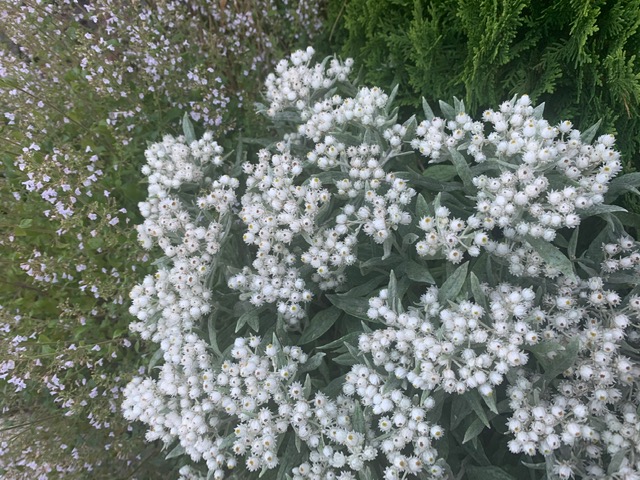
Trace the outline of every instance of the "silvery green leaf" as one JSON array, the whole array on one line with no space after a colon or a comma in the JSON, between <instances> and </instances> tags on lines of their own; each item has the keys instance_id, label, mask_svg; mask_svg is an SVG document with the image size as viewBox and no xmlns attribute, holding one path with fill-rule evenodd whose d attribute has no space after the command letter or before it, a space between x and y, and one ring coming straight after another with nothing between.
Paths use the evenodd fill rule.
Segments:
<instances>
[{"instance_id":1,"label":"silvery green leaf","mask_svg":"<svg viewBox=\"0 0 640 480\"><path fill-rule=\"evenodd\" d=\"M305 363L301 365L298 371L299 374L312 371L318 369L324 360L326 353L322 352L318 352L308 359Z\"/></svg>"},{"instance_id":2,"label":"silvery green leaf","mask_svg":"<svg viewBox=\"0 0 640 480\"><path fill-rule=\"evenodd\" d=\"M574 365L579 351L580 344L579 339L573 339L570 343L563 347L558 345L558 350L555 350L556 354L550 356L551 351L544 355L536 356L539 362L545 370L544 377L547 381L549 381L555 378L566 370Z\"/></svg>"},{"instance_id":3,"label":"silvery green leaf","mask_svg":"<svg viewBox=\"0 0 640 480\"><path fill-rule=\"evenodd\" d=\"M332 306L319 312L310 320L308 325L303 332L298 342L300 346L309 343L320 337L331 328L343 312L334 306Z\"/></svg>"},{"instance_id":4,"label":"silvery green leaf","mask_svg":"<svg viewBox=\"0 0 640 480\"><path fill-rule=\"evenodd\" d=\"M424 177L441 182L445 182L453 180L458 173L455 165L439 164L434 164L427 166L423 173Z\"/></svg>"},{"instance_id":5,"label":"silvery green leaf","mask_svg":"<svg viewBox=\"0 0 640 480\"><path fill-rule=\"evenodd\" d=\"M475 303L479 305L486 311L488 307L486 296L481 288L481 284L478 278L475 273L471 272L469 276L470 282L471 292L474 298Z\"/></svg>"},{"instance_id":6,"label":"silvery green leaf","mask_svg":"<svg viewBox=\"0 0 640 480\"><path fill-rule=\"evenodd\" d=\"M191 122L187 113L185 113L183 117L182 124L184 134L187 145L189 145L193 142L197 140L196 137L194 128Z\"/></svg>"},{"instance_id":7,"label":"silvery green leaf","mask_svg":"<svg viewBox=\"0 0 640 480\"><path fill-rule=\"evenodd\" d=\"M637 187L640 187L640 172L632 172L614 178L609 184L607 192L605 195L605 202L610 203L616 199L619 196L628 192L632 192L640 196L640 192Z\"/></svg>"},{"instance_id":8,"label":"silvery green leaf","mask_svg":"<svg viewBox=\"0 0 640 480\"><path fill-rule=\"evenodd\" d=\"M397 172L395 177L407 180L412 186L423 187L434 192L457 191L461 188L459 182L441 182L424 176L408 168L406 171Z\"/></svg>"},{"instance_id":9,"label":"silvery green leaf","mask_svg":"<svg viewBox=\"0 0 640 480\"><path fill-rule=\"evenodd\" d=\"M236 324L236 328L235 332L237 333L245 324L248 324L254 331L258 331L259 323L259 310L255 309L251 309L241 315Z\"/></svg>"},{"instance_id":10,"label":"silvery green leaf","mask_svg":"<svg viewBox=\"0 0 640 480\"><path fill-rule=\"evenodd\" d=\"M371 319L366 315L369 308L368 300L364 298L347 297L339 294L328 294L327 297L331 303L341 310L350 315L364 320L371 321Z\"/></svg>"},{"instance_id":11,"label":"silvery green leaf","mask_svg":"<svg viewBox=\"0 0 640 480\"><path fill-rule=\"evenodd\" d=\"M215 354L219 357L221 357L222 353L219 348L217 341L217 333L215 327L215 318L213 314L208 318L208 328L209 344Z\"/></svg>"},{"instance_id":12,"label":"silvery green leaf","mask_svg":"<svg viewBox=\"0 0 640 480\"><path fill-rule=\"evenodd\" d=\"M408 120L403 123L403 127L406 129L406 133L404 137L406 139L411 139L415 137L415 132L417 127L417 123L416 116L412 115Z\"/></svg>"},{"instance_id":13,"label":"silvery green leaf","mask_svg":"<svg viewBox=\"0 0 640 480\"><path fill-rule=\"evenodd\" d=\"M352 416L352 426L355 431L364 434L366 431L366 421L361 407L359 402L355 402L355 407Z\"/></svg>"},{"instance_id":14,"label":"silvery green leaf","mask_svg":"<svg viewBox=\"0 0 640 480\"><path fill-rule=\"evenodd\" d=\"M325 349L333 349L337 347L343 347L347 343L357 342L358 339L362 332L352 332L347 334L341 338L333 341L326 344L317 346L316 348L324 350Z\"/></svg>"},{"instance_id":15,"label":"silvery green leaf","mask_svg":"<svg viewBox=\"0 0 640 480\"><path fill-rule=\"evenodd\" d=\"M426 120L430 121L434 118L435 118L433 111L424 97L422 99L422 105Z\"/></svg>"},{"instance_id":16,"label":"silvery green leaf","mask_svg":"<svg viewBox=\"0 0 640 480\"><path fill-rule=\"evenodd\" d=\"M359 297L366 296L370 295L372 291L382 284L386 281L386 277L382 275L378 275L364 283L358 285L351 289L347 292L342 295L346 296Z\"/></svg>"},{"instance_id":17,"label":"silvery green leaf","mask_svg":"<svg viewBox=\"0 0 640 480\"><path fill-rule=\"evenodd\" d=\"M581 133L580 138L582 142L586 144L590 144L595 136L596 133L601 123L601 120L598 120L596 123L583 132Z\"/></svg>"},{"instance_id":18,"label":"silvery green leaf","mask_svg":"<svg viewBox=\"0 0 640 480\"><path fill-rule=\"evenodd\" d=\"M414 233L410 232L403 236L402 241L402 246L404 247L412 245L419 240L420 237Z\"/></svg>"},{"instance_id":19,"label":"silvery green leaf","mask_svg":"<svg viewBox=\"0 0 640 480\"><path fill-rule=\"evenodd\" d=\"M279 452L278 458L280 459L280 464L279 466L277 478L283 478L285 474L287 474L299 463L297 460L299 456L296 451L295 441L294 438L298 435L288 436L288 441L283 451Z\"/></svg>"},{"instance_id":20,"label":"silvery green leaf","mask_svg":"<svg viewBox=\"0 0 640 480\"><path fill-rule=\"evenodd\" d=\"M456 114L458 113L462 113L466 111L465 108L464 102L463 100L459 100L458 98L454 96L453 98L454 102L454 106Z\"/></svg>"},{"instance_id":21,"label":"silvery green leaf","mask_svg":"<svg viewBox=\"0 0 640 480\"><path fill-rule=\"evenodd\" d=\"M444 117L448 120L454 120L456 115L455 109L450 105L444 101L440 100L439 105Z\"/></svg>"},{"instance_id":22,"label":"silvery green leaf","mask_svg":"<svg viewBox=\"0 0 640 480\"><path fill-rule=\"evenodd\" d=\"M574 230L569 240L569 243L567 248L569 257L570 260L574 260L576 257L576 253L577 243L579 235L579 226L577 226Z\"/></svg>"},{"instance_id":23,"label":"silvery green leaf","mask_svg":"<svg viewBox=\"0 0 640 480\"><path fill-rule=\"evenodd\" d=\"M351 366L362 363L359 359L355 357L349 352L337 356L332 359L332 362L340 365L347 366Z\"/></svg>"},{"instance_id":24,"label":"silvery green leaf","mask_svg":"<svg viewBox=\"0 0 640 480\"><path fill-rule=\"evenodd\" d=\"M387 104L387 108L392 105L397 95L399 88L399 83L396 83L388 97Z\"/></svg>"},{"instance_id":25,"label":"silvery green leaf","mask_svg":"<svg viewBox=\"0 0 640 480\"><path fill-rule=\"evenodd\" d=\"M400 298L398 298L397 283L396 277L394 272L392 269L390 272L388 285L387 290L388 293L387 300L393 312L399 313Z\"/></svg>"},{"instance_id":26,"label":"silvery green leaf","mask_svg":"<svg viewBox=\"0 0 640 480\"><path fill-rule=\"evenodd\" d=\"M345 374L339 377L332 380L327 386L322 389L322 392L330 397L334 398L340 393L341 393L345 378Z\"/></svg>"},{"instance_id":27,"label":"silvery green leaf","mask_svg":"<svg viewBox=\"0 0 640 480\"><path fill-rule=\"evenodd\" d=\"M148 369L151 370L156 366L161 359L163 359L164 350L162 348L158 348L154 353L149 361L148 365Z\"/></svg>"},{"instance_id":28,"label":"silvery green leaf","mask_svg":"<svg viewBox=\"0 0 640 480\"><path fill-rule=\"evenodd\" d=\"M494 394L493 393L489 395L481 395L481 397L484 402L491 412L495 414L499 414L499 410L497 405L496 402L496 398Z\"/></svg>"},{"instance_id":29,"label":"silvery green leaf","mask_svg":"<svg viewBox=\"0 0 640 480\"><path fill-rule=\"evenodd\" d=\"M471 414L472 410L468 408L468 404L462 395L454 395L451 405L450 430L454 430L455 428L459 426L464 419Z\"/></svg>"},{"instance_id":30,"label":"silvery green leaf","mask_svg":"<svg viewBox=\"0 0 640 480\"><path fill-rule=\"evenodd\" d=\"M467 161L463 155L457 150L453 148L449 148L450 154L457 173L467 190L472 191L474 187L472 180L473 177L471 172Z\"/></svg>"},{"instance_id":31,"label":"silvery green leaf","mask_svg":"<svg viewBox=\"0 0 640 480\"><path fill-rule=\"evenodd\" d=\"M614 475L620 471L620 468L625 458L630 452L626 449L620 449L619 451L612 455L609 465L607 469L607 475Z\"/></svg>"},{"instance_id":32,"label":"silvery green leaf","mask_svg":"<svg viewBox=\"0 0 640 480\"><path fill-rule=\"evenodd\" d=\"M496 466L476 466L469 463L466 467L467 476L468 480L517 480L517 479L502 469Z\"/></svg>"},{"instance_id":33,"label":"silvery green leaf","mask_svg":"<svg viewBox=\"0 0 640 480\"><path fill-rule=\"evenodd\" d=\"M409 260L405 267L405 271L408 278L413 281L422 283L435 284L435 280L432 275L429 271L426 265L421 265L415 262Z\"/></svg>"},{"instance_id":34,"label":"silvery green leaf","mask_svg":"<svg viewBox=\"0 0 640 480\"><path fill-rule=\"evenodd\" d=\"M165 458L166 460L173 458L183 455L185 451L184 447L178 443L167 455Z\"/></svg>"},{"instance_id":35,"label":"silvery green leaf","mask_svg":"<svg viewBox=\"0 0 640 480\"><path fill-rule=\"evenodd\" d=\"M545 106L544 102L534 108L532 116L536 119L538 120L542 119L544 111Z\"/></svg>"},{"instance_id":36,"label":"silvery green leaf","mask_svg":"<svg viewBox=\"0 0 640 480\"><path fill-rule=\"evenodd\" d=\"M416 217L419 219L425 218L424 217L433 215L432 209L425 199L422 194L418 194L416 202Z\"/></svg>"},{"instance_id":37,"label":"silvery green leaf","mask_svg":"<svg viewBox=\"0 0 640 480\"><path fill-rule=\"evenodd\" d=\"M573 262L563 254L560 250L550 243L543 239L527 236L526 240L539 255L551 266L557 269L568 278L574 278L575 274L573 268Z\"/></svg>"},{"instance_id":38,"label":"silvery green leaf","mask_svg":"<svg viewBox=\"0 0 640 480\"><path fill-rule=\"evenodd\" d=\"M308 400L312 391L312 387L311 378L309 374L307 374L305 380L303 387L303 390L304 398ZM321 355L324 356L324 353ZM320 359L322 358L321 356Z\"/></svg>"},{"instance_id":39,"label":"silvery green leaf","mask_svg":"<svg viewBox=\"0 0 640 480\"><path fill-rule=\"evenodd\" d=\"M626 209L617 205L600 204L596 205L593 205L585 209L579 211L579 213L582 218L586 218L592 216L616 212L627 212Z\"/></svg>"},{"instance_id":40,"label":"silvery green leaf","mask_svg":"<svg viewBox=\"0 0 640 480\"><path fill-rule=\"evenodd\" d=\"M463 444L477 437L486 428L483 422L480 418L476 418L467 429L462 442Z\"/></svg>"},{"instance_id":41,"label":"silvery green leaf","mask_svg":"<svg viewBox=\"0 0 640 480\"><path fill-rule=\"evenodd\" d=\"M489 418L487 416L482 403L480 397L479 393L475 390L469 390L463 397L467 402L477 416L487 428L490 428Z\"/></svg>"},{"instance_id":42,"label":"silvery green leaf","mask_svg":"<svg viewBox=\"0 0 640 480\"><path fill-rule=\"evenodd\" d=\"M462 289L466 281L469 262L466 262L458 267L439 289L438 295L440 304L446 304L448 299L454 301Z\"/></svg>"},{"instance_id":43,"label":"silvery green leaf","mask_svg":"<svg viewBox=\"0 0 640 480\"><path fill-rule=\"evenodd\" d=\"M278 111L273 118L273 122L284 122L301 123L301 119L299 111Z\"/></svg>"},{"instance_id":44,"label":"silvery green leaf","mask_svg":"<svg viewBox=\"0 0 640 480\"><path fill-rule=\"evenodd\" d=\"M391 256L393 244L394 239L392 235L391 235L385 239L383 243L383 255L380 260L385 260Z\"/></svg>"}]
</instances>

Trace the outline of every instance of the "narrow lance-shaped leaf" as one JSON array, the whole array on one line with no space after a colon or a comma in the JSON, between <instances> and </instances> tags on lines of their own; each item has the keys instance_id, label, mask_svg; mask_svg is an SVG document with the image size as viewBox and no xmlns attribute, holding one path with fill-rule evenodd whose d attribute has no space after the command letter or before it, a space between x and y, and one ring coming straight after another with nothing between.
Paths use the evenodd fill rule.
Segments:
<instances>
[{"instance_id":1,"label":"narrow lance-shaped leaf","mask_svg":"<svg viewBox=\"0 0 640 480\"><path fill-rule=\"evenodd\" d=\"M601 123L601 120L598 120L596 123L583 132L581 133L580 138L583 143L587 144L591 143Z\"/></svg>"},{"instance_id":2,"label":"narrow lance-shaped leaf","mask_svg":"<svg viewBox=\"0 0 640 480\"><path fill-rule=\"evenodd\" d=\"M186 142L189 146L192 142L196 141L196 137L194 128L191 122L187 113L185 113L183 117L182 125L183 129L184 136L185 136Z\"/></svg>"},{"instance_id":3,"label":"narrow lance-shaped leaf","mask_svg":"<svg viewBox=\"0 0 640 480\"><path fill-rule=\"evenodd\" d=\"M474 186L472 180L473 177L469 166L467 161L463 155L457 150L453 148L448 148L451 155L452 161L456 169L458 175L461 179L464 185L467 190L473 190Z\"/></svg>"},{"instance_id":4,"label":"narrow lance-shaped leaf","mask_svg":"<svg viewBox=\"0 0 640 480\"><path fill-rule=\"evenodd\" d=\"M529 236L527 236L527 241L540 256L551 266L558 269L561 273L570 278L575 278L572 261L564 255L560 250L550 243L542 239Z\"/></svg>"},{"instance_id":5,"label":"narrow lance-shaped leaf","mask_svg":"<svg viewBox=\"0 0 640 480\"><path fill-rule=\"evenodd\" d=\"M422 99L422 105L426 120L431 121L435 116L430 106L424 97Z\"/></svg>"},{"instance_id":6,"label":"narrow lance-shaped leaf","mask_svg":"<svg viewBox=\"0 0 640 480\"><path fill-rule=\"evenodd\" d=\"M440 288L438 296L440 304L446 304L447 300L455 300L455 299L461 291L466 280L469 262L465 262L463 265L459 266Z\"/></svg>"},{"instance_id":7,"label":"narrow lance-shaped leaf","mask_svg":"<svg viewBox=\"0 0 640 480\"><path fill-rule=\"evenodd\" d=\"M476 418L467 429L464 436L463 444L477 437L485 428L484 422L480 418Z\"/></svg>"},{"instance_id":8,"label":"narrow lance-shaped leaf","mask_svg":"<svg viewBox=\"0 0 640 480\"><path fill-rule=\"evenodd\" d=\"M301 345L309 343L317 339L330 329L341 315L341 310L334 306L332 306L319 312L310 320L309 324L305 329L299 341L300 346Z\"/></svg>"}]
</instances>

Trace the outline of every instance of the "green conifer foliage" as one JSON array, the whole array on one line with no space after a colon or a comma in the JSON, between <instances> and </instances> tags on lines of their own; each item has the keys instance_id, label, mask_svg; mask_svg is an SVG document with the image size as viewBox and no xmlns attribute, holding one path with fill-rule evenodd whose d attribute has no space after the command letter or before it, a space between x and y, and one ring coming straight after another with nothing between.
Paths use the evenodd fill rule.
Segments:
<instances>
[{"instance_id":1,"label":"green conifer foliage","mask_svg":"<svg viewBox=\"0 0 640 480\"><path fill-rule=\"evenodd\" d=\"M419 106L423 96L434 106L438 99L463 98L470 112L476 114L483 109L515 94L528 93L536 103L545 102L545 116L558 121L570 118L583 129L602 119L601 131L614 131L628 171L640 170L640 66L636 57L640 49L640 0L330 0L329 11L332 23L331 41L337 44L343 55L352 57L365 66L364 78L367 83L390 87L396 83L400 85L399 98L404 105Z\"/></svg>"}]
</instances>

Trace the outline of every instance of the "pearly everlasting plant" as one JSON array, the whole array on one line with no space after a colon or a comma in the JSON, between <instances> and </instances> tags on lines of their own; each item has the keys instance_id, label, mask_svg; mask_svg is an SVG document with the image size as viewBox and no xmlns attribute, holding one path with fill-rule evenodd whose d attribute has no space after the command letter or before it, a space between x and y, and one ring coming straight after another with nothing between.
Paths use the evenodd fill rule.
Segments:
<instances>
[{"instance_id":1,"label":"pearly everlasting plant","mask_svg":"<svg viewBox=\"0 0 640 480\"><path fill-rule=\"evenodd\" d=\"M279 136L255 151L249 147L259 141L241 143L234 161L206 132L199 141L186 118L183 137L167 137L147 149L148 199L139 205L146 222L138 227L139 241L156 256L157 272L131 291L132 329L160 347L150 361L151 375L134 379L125 390L124 417L148 424L148 440L162 439L171 457L183 456L182 478L398 479L477 478L640 478L638 323L640 312L640 251L632 233L639 220L610 202L638 184L636 175L619 176L621 161L611 134L594 138L596 126L581 132L568 121L551 124L524 94L473 120L458 100L453 107L442 102L440 118L424 103L423 121L414 115L399 124L393 93L357 85L349 80L353 62L331 58L314 65L311 47L281 61L266 81L265 104L256 107L270 119Z\"/></svg>"}]
</instances>

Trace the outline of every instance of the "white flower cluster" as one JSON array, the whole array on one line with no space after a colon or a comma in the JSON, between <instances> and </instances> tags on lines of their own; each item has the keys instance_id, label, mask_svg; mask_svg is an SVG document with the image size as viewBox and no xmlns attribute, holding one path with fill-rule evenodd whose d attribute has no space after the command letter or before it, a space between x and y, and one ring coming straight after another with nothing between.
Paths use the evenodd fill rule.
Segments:
<instances>
[{"instance_id":1,"label":"white flower cluster","mask_svg":"<svg viewBox=\"0 0 640 480\"><path fill-rule=\"evenodd\" d=\"M325 70L325 64L316 64L310 69L309 65L315 52L313 48L309 47L304 51L300 50L293 53L290 58L281 60L276 67L276 74L272 73L268 75L265 83L267 99L270 103L267 113L272 118L279 112L292 106L300 112L307 108L312 94L321 89L329 89L338 81L345 81L350 73L353 61L349 59L343 64L336 59L330 60L330 67Z\"/></svg>"},{"instance_id":2,"label":"white flower cluster","mask_svg":"<svg viewBox=\"0 0 640 480\"><path fill-rule=\"evenodd\" d=\"M278 153L273 154L264 149L259 152L258 164L245 163L244 168L247 177L247 191L242 198L241 218L247 230L243 237L245 242L258 248L255 259L252 264L253 270L247 267L229 280L230 288L247 292L250 302L256 306L277 302L278 310L291 325L295 325L306 315L301 303L310 301L312 296L296 267L297 258L289 248L295 237L305 235L309 237L316 233L316 217L321 207L329 202L331 196L316 177L304 185L296 185L295 180L303 171L301 161L291 154L289 143L279 142L277 146Z\"/></svg>"},{"instance_id":3,"label":"white flower cluster","mask_svg":"<svg viewBox=\"0 0 640 480\"><path fill-rule=\"evenodd\" d=\"M402 312L391 307L387 289L383 289L379 295L369 300L370 307L367 314L371 319L383 322L387 328L361 335L359 341L359 350L370 354L374 363L400 379L406 379L416 388L429 392L441 387L447 393L462 394L474 388L485 397L492 396L496 386L502 383L509 369L526 364L528 356L523 347L536 344L540 338L531 324L538 317L533 308L534 291L505 284L486 292L490 300L488 312L479 305L470 301L464 301L457 304L451 302L446 306L439 304L437 287L431 287L421 296L420 310L415 308ZM494 320L492 324L485 324L487 314Z\"/></svg>"},{"instance_id":4,"label":"white flower cluster","mask_svg":"<svg viewBox=\"0 0 640 480\"><path fill-rule=\"evenodd\" d=\"M364 87L359 90L354 98L346 98L336 95L315 103L312 109L306 109L301 112L301 118L305 123L298 127L298 133L316 142L320 142L323 136L337 127L353 122L366 127L371 126L382 127L388 120L388 116L384 110L389 97L378 87L369 88Z\"/></svg>"},{"instance_id":5,"label":"white flower cluster","mask_svg":"<svg viewBox=\"0 0 640 480\"><path fill-rule=\"evenodd\" d=\"M298 347L280 347L271 343L262 349L260 337L236 338L230 353L232 359L215 366L206 352L205 344L192 333L185 337L181 361L182 371L169 361L162 366L159 380L136 378L127 386L123 408L125 417L130 420L139 420L151 425L146 437L150 440L161 439L167 444L177 438L184 451L195 462L203 460L216 480L225 478L225 469L233 469L237 463L236 456L246 456L246 466L249 471L276 467L279 461L277 455L279 438L289 427L290 411L283 406L299 384L295 383L289 386L300 366L307 361L307 355Z\"/></svg>"},{"instance_id":6,"label":"white flower cluster","mask_svg":"<svg viewBox=\"0 0 640 480\"><path fill-rule=\"evenodd\" d=\"M267 97L271 102L270 112L293 108L298 110L306 123L299 128L299 136L313 137L314 145L304 162L291 151L298 146L300 138L293 137L277 143L275 154L265 149L259 152L257 164L245 163L242 168L248 176L246 193L242 199L241 217L248 231L242 237L247 244L256 246L258 250L251 266L246 266L229 280L230 288L242 291L253 305L274 304L290 326L296 327L305 315L304 304L313 298L309 287L300 274L300 263L311 266L314 270L311 279L323 290L334 288L344 282L344 269L356 261L356 240L359 232L363 231L378 243L384 243L400 225L410 224L411 218L407 208L416 192L405 182L383 169L384 164L398 147L400 136L406 135L406 128L398 125L388 128L389 151L385 152L379 145L362 144L347 147L328 132L349 122L361 125L381 125L387 121L387 114L383 111L389 97L378 88L362 88L353 99L334 95L318 102L311 108L304 102L314 94L338 81L345 81L350 71L350 60L343 64L334 59L324 78L324 64L309 69L312 50L294 52L289 61L282 60L276 73L267 80ZM348 178L336 180L337 196L350 199L335 220L318 223L317 217L327 209L334 194L324 187L319 177L311 175L301 183L298 179L310 168L348 172ZM295 254L301 238L308 247L301 255ZM286 102L282 98L294 99Z\"/></svg>"},{"instance_id":7,"label":"white flower cluster","mask_svg":"<svg viewBox=\"0 0 640 480\"><path fill-rule=\"evenodd\" d=\"M437 117L419 124L411 146L433 161L443 161L460 154L458 150L466 152L477 162L491 166L490 173L474 176L471 181L475 189L476 213L465 219L466 225L476 232L473 243L457 239L450 228L428 230L427 239L419 244L419 254L432 255L441 248L450 259L461 259L465 250L472 256L478 255L477 247L482 247L494 255L506 259L513 275L537 276L543 273L553 276L559 273L538 257L526 240L530 237L553 241L559 228L574 228L580 224L580 212L603 203L610 180L622 170L618 152L613 149L614 136L602 134L593 145L581 141L581 132L573 128L571 122L565 121L556 126L549 125L532 106L527 95L502 104L499 111L488 110L483 113L483 122L474 122L465 112L459 112L453 120L447 121ZM496 228L500 229L502 238L493 240L492 231ZM490 128L490 133L484 136L485 125ZM433 224L440 226L445 220Z\"/></svg>"},{"instance_id":8,"label":"white flower cluster","mask_svg":"<svg viewBox=\"0 0 640 480\"><path fill-rule=\"evenodd\" d=\"M425 232L425 238L416 243L416 251L421 256L436 256L442 249L448 261L454 264L460 263L464 257L465 250L473 257L480 255L480 247L488 244L489 238L484 232L478 231L459 218L450 218L450 212L448 208L443 206L438 206L435 210L434 215L423 216L418 223L418 227Z\"/></svg>"},{"instance_id":9,"label":"white flower cluster","mask_svg":"<svg viewBox=\"0 0 640 480\"><path fill-rule=\"evenodd\" d=\"M508 426L515 438L508 444L512 452L551 454L563 446L570 447L575 457L591 459L580 466L593 478L605 476L602 455L629 454L640 444L640 435L634 406L630 403L630 394L638 389L640 382L640 365L619 351L624 341L637 341L638 334L634 327L640 318L640 301L637 296L630 297L625 307L618 292L603 289L606 278L594 277L578 283L565 280L560 285L557 296L545 298L546 312L540 312L544 338L558 342L567 350L574 341L577 359L574 366L565 371L555 393L542 394L536 378L521 378L509 388L510 405L514 412ZM603 250L620 252L623 244L628 252L634 242L623 236L618 244L604 244ZM567 462L558 473L561 478L570 478L575 473ZM625 460L626 465L636 473L640 470L640 463ZM637 271L639 255L635 252L635 262L626 268Z\"/></svg>"},{"instance_id":10,"label":"white flower cluster","mask_svg":"<svg viewBox=\"0 0 640 480\"><path fill-rule=\"evenodd\" d=\"M409 474L415 475L426 474L428 478L441 478L445 473L432 442L441 439L445 431L438 425L429 423L426 419L427 412L435 406L435 402L431 397L421 401L416 397L409 397L400 389L390 389L388 375L382 375L364 365L354 365L346 376L343 391L347 396L357 395L361 404L375 416L369 423L377 426L380 440L372 443L386 458L390 465L385 469L384 476L385 480L405 478Z\"/></svg>"},{"instance_id":11,"label":"white flower cluster","mask_svg":"<svg viewBox=\"0 0 640 480\"><path fill-rule=\"evenodd\" d=\"M342 275L345 267L354 263L356 259L355 247L358 233L362 231L377 243L381 244L388 240L396 229L411 222L411 216L407 209L416 192L408 186L406 181L395 177L394 173L386 173L381 166L379 146L363 144L346 148L342 144L337 144L337 150L344 152L340 157L340 165L349 170L349 178L336 181L337 194L350 200L335 218L335 226L325 229L315 237L312 246L301 258L302 262L310 265L316 269L313 279L318 282L321 289L331 289L343 282ZM324 145L334 146L334 141L331 136L326 136ZM307 156L311 162L317 161L316 151ZM360 199L364 200L363 205L357 208Z\"/></svg>"}]
</instances>

